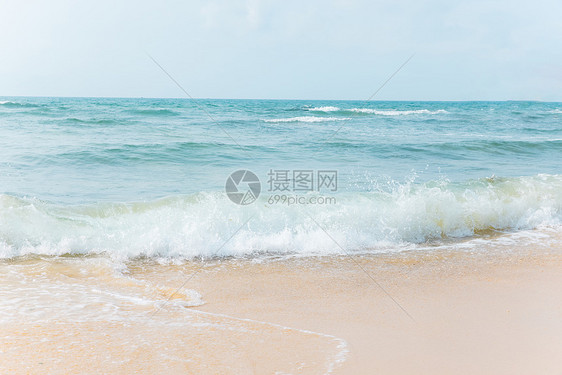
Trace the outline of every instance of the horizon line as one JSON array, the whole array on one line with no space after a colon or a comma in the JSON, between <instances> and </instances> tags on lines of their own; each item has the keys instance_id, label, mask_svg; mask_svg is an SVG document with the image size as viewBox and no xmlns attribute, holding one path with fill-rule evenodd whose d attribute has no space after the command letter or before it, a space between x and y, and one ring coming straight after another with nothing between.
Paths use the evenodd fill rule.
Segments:
<instances>
[{"instance_id":1,"label":"horizon line","mask_svg":"<svg viewBox=\"0 0 562 375\"><path fill-rule=\"evenodd\" d=\"M437 100L427 99L373 99L368 101L364 99L313 99L293 98L289 99L285 98L224 98L198 97L191 99L183 96L177 97L166 97L134 96L65 96L37 95L0 95L0 98L54 98L77 99L149 99L156 100L160 99L187 100L228 100L283 101L337 101L370 102L529 102L552 103L562 103L562 101L552 100L526 99L447 99L445 100L441 99Z\"/></svg>"}]
</instances>

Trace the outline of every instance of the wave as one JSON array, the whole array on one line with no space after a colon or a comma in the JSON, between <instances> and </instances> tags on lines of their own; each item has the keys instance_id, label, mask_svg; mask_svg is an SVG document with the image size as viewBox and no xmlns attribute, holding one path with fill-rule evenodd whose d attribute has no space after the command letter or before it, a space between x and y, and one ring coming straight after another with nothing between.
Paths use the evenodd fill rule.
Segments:
<instances>
[{"instance_id":1,"label":"wave","mask_svg":"<svg viewBox=\"0 0 562 375\"><path fill-rule=\"evenodd\" d=\"M439 156L445 157L449 159L456 158L464 158L471 160L486 158L496 156L506 156L521 157L535 155L542 155L546 152L556 152L562 148L562 139L552 137L548 139L532 139L528 140L491 138L489 139L454 141L440 141L411 143L405 142L398 144L375 143L363 141L330 140L326 142L309 142L308 148L323 150L333 149L335 153L343 150L363 153L380 157L420 158L424 155L429 158Z\"/></svg>"},{"instance_id":2,"label":"wave","mask_svg":"<svg viewBox=\"0 0 562 375\"><path fill-rule=\"evenodd\" d=\"M429 156L441 153L451 157L455 155L471 156L478 155L515 155L519 157L526 155L542 153L554 150L559 150L562 145L562 141L558 139L528 140L514 140L488 139L486 140L472 140L460 142L446 142L418 144L403 144L395 147L395 149L422 154L426 154ZM390 146L388 152L393 151Z\"/></svg>"},{"instance_id":3,"label":"wave","mask_svg":"<svg viewBox=\"0 0 562 375\"><path fill-rule=\"evenodd\" d=\"M315 107L307 109L308 111L317 112L335 112L340 111L342 110L338 107L330 106L324 106L320 107Z\"/></svg>"},{"instance_id":4,"label":"wave","mask_svg":"<svg viewBox=\"0 0 562 375\"><path fill-rule=\"evenodd\" d=\"M318 122L343 121L351 119L349 118L327 117L305 116L298 117L287 118L273 119L265 119L264 122L273 123L299 122L315 123Z\"/></svg>"},{"instance_id":5,"label":"wave","mask_svg":"<svg viewBox=\"0 0 562 375\"><path fill-rule=\"evenodd\" d=\"M285 254L326 254L341 253L340 245L348 251L389 251L417 244L486 235L492 231L510 231L532 229L544 226L560 226L562 222L562 175L540 175L531 177L478 179L461 183L434 181L422 184L408 183L402 184L394 183L362 193L344 193L336 195L337 204L298 206L269 205L265 195L251 205L241 207L230 202L222 192L203 192L192 195L170 197L148 202L124 203L105 203L83 206L63 206L10 195L0 195L0 257L6 258L30 254L44 254L49 255L106 253L115 258L153 257L182 258L224 256L247 256L262 253Z\"/></svg>"},{"instance_id":6,"label":"wave","mask_svg":"<svg viewBox=\"0 0 562 375\"><path fill-rule=\"evenodd\" d=\"M419 114L428 114L432 115L439 114L445 114L450 112L443 109L436 110L432 111L427 109L409 110L380 110L368 108L362 108L342 109L338 107L328 106L323 107L319 107L307 108L308 111L315 112L324 112L331 113L335 112L348 113L353 113L372 114L388 116L414 115Z\"/></svg>"},{"instance_id":7,"label":"wave","mask_svg":"<svg viewBox=\"0 0 562 375\"><path fill-rule=\"evenodd\" d=\"M439 114L445 114L449 112L442 109L431 111L426 109L416 110L377 110L365 108L355 108L350 111L358 113L370 113L379 115L390 116L412 115L417 114L428 114L432 115Z\"/></svg>"},{"instance_id":8,"label":"wave","mask_svg":"<svg viewBox=\"0 0 562 375\"><path fill-rule=\"evenodd\" d=\"M69 150L62 152L54 153L38 158L32 155L25 155L23 159L33 163L37 166L49 167L55 165L68 165L68 163L88 165L96 164L115 165L130 165L131 162L136 162L140 164L145 164L149 162L168 162L185 163L187 157L193 157L214 156L215 160L221 156L216 154L217 150L228 151L226 150L238 149L237 146L215 142L169 142L167 143L148 143L134 144L104 145L100 147L83 150ZM246 146L246 148L254 150L259 153L267 148L260 146Z\"/></svg>"},{"instance_id":9,"label":"wave","mask_svg":"<svg viewBox=\"0 0 562 375\"><path fill-rule=\"evenodd\" d=\"M10 101L0 101L0 105L1 107L12 108L31 107L38 107L38 105L29 103L21 103Z\"/></svg>"},{"instance_id":10,"label":"wave","mask_svg":"<svg viewBox=\"0 0 562 375\"><path fill-rule=\"evenodd\" d=\"M82 119L73 117L69 117L64 119L64 121L69 123L84 124L102 125L109 124L114 124L118 122L116 120L108 119L94 119L96 118L88 119Z\"/></svg>"},{"instance_id":11,"label":"wave","mask_svg":"<svg viewBox=\"0 0 562 375\"><path fill-rule=\"evenodd\" d=\"M131 109L124 112L135 115L152 116L177 116L181 114L179 112L168 109L162 108L151 108L147 109Z\"/></svg>"}]
</instances>

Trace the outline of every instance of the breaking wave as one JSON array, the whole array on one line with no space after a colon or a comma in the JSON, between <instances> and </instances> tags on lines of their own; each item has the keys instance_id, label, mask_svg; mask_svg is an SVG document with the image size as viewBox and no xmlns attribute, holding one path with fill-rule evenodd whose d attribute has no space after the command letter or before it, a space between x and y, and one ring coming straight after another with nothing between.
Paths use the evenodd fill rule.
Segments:
<instances>
[{"instance_id":1,"label":"breaking wave","mask_svg":"<svg viewBox=\"0 0 562 375\"><path fill-rule=\"evenodd\" d=\"M297 122L303 122L312 123L321 122L340 121L349 120L349 118L327 117L305 116L298 117L287 118L273 119L267 119L263 121L270 123L276 123Z\"/></svg>"},{"instance_id":2,"label":"breaking wave","mask_svg":"<svg viewBox=\"0 0 562 375\"><path fill-rule=\"evenodd\" d=\"M106 203L78 206L64 206L11 195L0 195L0 257L6 258L28 254L60 255L65 254L95 254L104 253L116 258L152 257L179 258L226 256L247 256L263 253L286 254L331 254L341 252L340 245L349 251L390 251L406 244L421 244L483 235L492 231L516 231L548 226L560 226L562 222L562 175L539 175L531 177L478 179L460 183L436 181L419 184L411 183L393 184L367 192L336 194L337 204L293 206L269 204L264 196L250 206L236 206L221 192L203 192L192 195L174 196L147 202L125 203Z\"/></svg>"},{"instance_id":3,"label":"breaking wave","mask_svg":"<svg viewBox=\"0 0 562 375\"><path fill-rule=\"evenodd\" d=\"M342 109L338 107L328 106L323 107L318 107L308 108L307 110L311 112L320 112L333 113L337 112L345 114L353 113L370 114L389 116L413 115L426 114L432 115L439 114L445 114L450 112L443 109L435 110L422 109L412 110L380 110L369 108L360 108Z\"/></svg>"}]
</instances>

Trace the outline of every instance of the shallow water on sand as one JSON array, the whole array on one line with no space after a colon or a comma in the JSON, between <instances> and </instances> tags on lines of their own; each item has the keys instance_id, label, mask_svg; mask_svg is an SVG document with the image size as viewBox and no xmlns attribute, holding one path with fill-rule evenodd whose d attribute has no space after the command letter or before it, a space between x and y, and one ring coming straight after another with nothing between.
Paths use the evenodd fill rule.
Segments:
<instances>
[{"instance_id":1,"label":"shallow water on sand","mask_svg":"<svg viewBox=\"0 0 562 375\"><path fill-rule=\"evenodd\" d=\"M118 266L109 259L101 257L75 257L51 258L29 257L24 259L16 259L0 264L0 369L2 373L18 372L81 373L96 368L105 373L152 373L164 371L171 373L306 373L329 372L345 357L346 345L344 341L329 335L286 327L270 323L187 309L204 303L198 293L188 289L177 290L177 282L198 268L201 264L184 264L181 268L144 261ZM153 273L159 276L146 278L142 275Z\"/></svg>"},{"instance_id":2,"label":"shallow water on sand","mask_svg":"<svg viewBox=\"0 0 562 375\"><path fill-rule=\"evenodd\" d=\"M152 373L164 371L171 373L292 373L307 374L330 373L339 369L348 357L351 347L346 340L333 334L343 326L353 326L355 319L381 313L404 326L416 326L400 308L405 305L409 315L419 317L428 307L416 307L397 286L406 283L407 295L418 293L412 288L440 287L441 279L455 286L462 274L490 278L481 270L503 264L516 270L518 265L561 262L560 232L530 232L492 237L484 241L478 238L458 243L392 253L307 257L283 256L202 260L168 261L145 258L117 261L107 256L27 256L0 261L0 372L61 373L83 373L95 368L104 373ZM284 309L291 312L295 304L311 305L296 328L278 323L286 320L297 323L300 319L277 311L266 301L275 301L275 305L290 304ZM305 328L317 313L340 322L320 330ZM365 310L346 310L346 303L371 305ZM541 246L536 245L536 236L542 236ZM398 302L385 297L387 290Z\"/></svg>"}]
</instances>

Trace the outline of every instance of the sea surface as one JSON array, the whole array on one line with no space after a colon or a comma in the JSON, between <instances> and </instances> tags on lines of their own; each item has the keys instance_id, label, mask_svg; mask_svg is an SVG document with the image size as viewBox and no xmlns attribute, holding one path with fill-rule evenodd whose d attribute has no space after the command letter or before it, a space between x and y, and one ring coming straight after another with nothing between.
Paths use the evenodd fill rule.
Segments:
<instances>
[{"instance_id":1,"label":"sea surface","mask_svg":"<svg viewBox=\"0 0 562 375\"><path fill-rule=\"evenodd\" d=\"M101 255L114 259L154 258L183 259L270 254L319 255L347 252L392 252L489 238L521 232L559 230L562 217L562 103L524 102L431 102L154 99L5 97L0 98L0 258L11 258L27 255ZM234 204L225 193L225 184L232 171L249 170L259 179L259 197L248 204ZM337 175L331 185L319 186L320 174ZM307 172L313 181L296 179Z\"/></svg>"}]
</instances>

